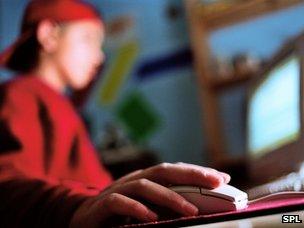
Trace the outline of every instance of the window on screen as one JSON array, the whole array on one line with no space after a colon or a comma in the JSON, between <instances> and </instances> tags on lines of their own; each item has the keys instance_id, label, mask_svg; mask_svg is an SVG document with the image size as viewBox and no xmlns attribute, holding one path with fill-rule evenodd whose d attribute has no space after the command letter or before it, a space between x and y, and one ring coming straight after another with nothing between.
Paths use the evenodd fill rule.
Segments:
<instances>
[{"instance_id":1,"label":"window on screen","mask_svg":"<svg viewBox=\"0 0 304 228\"><path fill-rule=\"evenodd\" d=\"M248 149L250 154L254 156L259 156L265 154L297 140L300 135L300 59L295 55L291 55L279 64L275 66L272 70L268 72L264 80L254 91L249 102L248 117Z\"/></svg>"}]
</instances>

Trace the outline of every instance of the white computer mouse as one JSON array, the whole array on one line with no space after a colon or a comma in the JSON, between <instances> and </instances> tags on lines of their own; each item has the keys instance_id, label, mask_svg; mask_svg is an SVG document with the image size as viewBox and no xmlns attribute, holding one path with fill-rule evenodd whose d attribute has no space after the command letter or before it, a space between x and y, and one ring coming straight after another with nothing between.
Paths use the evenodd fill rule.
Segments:
<instances>
[{"instance_id":1,"label":"white computer mouse","mask_svg":"<svg viewBox=\"0 0 304 228\"><path fill-rule=\"evenodd\" d=\"M169 188L182 196L187 200L199 208L200 214L206 214L217 213L221 212L234 211L246 208L248 204L248 197L246 193L230 185L225 184L213 189L205 189L200 187L192 186L174 186Z\"/></svg>"}]
</instances>

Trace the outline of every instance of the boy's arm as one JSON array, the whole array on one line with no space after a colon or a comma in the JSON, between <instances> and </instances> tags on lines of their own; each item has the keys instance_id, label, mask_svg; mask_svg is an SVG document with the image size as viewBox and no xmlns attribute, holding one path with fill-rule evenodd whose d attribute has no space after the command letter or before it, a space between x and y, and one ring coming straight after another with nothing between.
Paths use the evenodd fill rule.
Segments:
<instances>
[{"instance_id":1,"label":"boy's arm","mask_svg":"<svg viewBox=\"0 0 304 228\"><path fill-rule=\"evenodd\" d=\"M41 180L28 179L28 178L15 176L7 180L0 182L0 226L3 227L68 227L72 216L74 212L83 201L89 197L84 195L76 194L72 195L68 189L64 187L56 185L53 186Z\"/></svg>"},{"instance_id":2,"label":"boy's arm","mask_svg":"<svg viewBox=\"0 0 304 228\"><path fill-rule=\"evenodd\" d=\"M76 194L77 190L63 186L59 182L47 180L40 176L39 172L43 167L43 154L41 150L41 131L37 114L38 110L36 101L34 96L28 92L14 88L9 90L4 87L0 89L0 203L0 227L18 227L22 226L31 227L67 227L70 221L72 215L78 206L86 199L91 197L85 194Z\"/></svg>"}]
</instances>

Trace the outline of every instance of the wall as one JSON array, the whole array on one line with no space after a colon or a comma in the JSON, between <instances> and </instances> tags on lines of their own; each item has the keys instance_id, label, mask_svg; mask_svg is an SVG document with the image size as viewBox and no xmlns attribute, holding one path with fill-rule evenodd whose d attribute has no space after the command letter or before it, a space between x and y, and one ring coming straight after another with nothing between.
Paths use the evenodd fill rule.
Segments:
<instances>
[{"instance_id":1,"label":"wall","mask_svg":"<svg viewBox=\"0 0 304 228\"><path fill-rule=\"evenodd\" d=\"M155 129L150 131L143 139L135 140L138 144L156 151L161 160L172 162L182 161L201 164L204 160L204 139L202 131L201 115L195 78L191 66L191 57L185 17L182 1L176 0L171 1L155 0L109 0L96 3L100 9L108 25L122 20L132 21L128 27L115 35L108 34L108 39L105 44L105 50L108 59L102 76L91 95L87 107L87 113L94 121L94 139L96 143L102 138L104 126L108 123L115 123L130 134L133 130L125 126L127 121L120 118L117 110L127 102L135 91L155 118L157 123ZM130 43L134 50L129 54L133 60L129 60L130 68L121 73L120 76L113 76L111 69L121 67L116 63L121 50ZM110 77L114 78L124 77L118 89L109 88L111 83L107 83ZM112 99L102 98L105 90L115 91ZM138 123L133 128L142 125Z\"/></svg>"}]
</instances>

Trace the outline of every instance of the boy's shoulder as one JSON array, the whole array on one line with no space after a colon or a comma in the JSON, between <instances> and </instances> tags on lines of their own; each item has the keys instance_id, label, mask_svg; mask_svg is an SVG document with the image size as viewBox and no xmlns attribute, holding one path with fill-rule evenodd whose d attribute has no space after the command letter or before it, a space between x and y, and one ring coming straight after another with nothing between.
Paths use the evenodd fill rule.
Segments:
<instances>
[{"instance_id":1,"label":"boy's shoulder","mask_svg":"<svg viewBox=\"0 0 304 228\"><path fill-rule=\"evenodd\" d=\"M28 93L30 94L34 92L36 86L34 86L38 83L34 76L28 75L17 75L8 80L0 85L1 86L1 90L5 91L7 93Z\"/></svg>"},{"instance_id":2,"label":"boy's shoulder","mask_svg":"<svg viewBox=\"0 0 304 228\"><path fill-rule=\"evenodd\" d=\"M17 76L10 79L5 82L0 84L0 100L3 102L0 102L1 103L8 100L15 101L17 100L21 102L23 99L24 103L26 100L27 102L31 100L34 101L37 93L35 91L35 86L32 86L35 84L35 80L30 76Z\"/></svg>"},{"instance_id":3,"label":"boy's shoulder","mask_svg":"<svg viewBox=\"0 0 304 228\"><path fill-rule=\"evenodd\" d=\"M32 83L32 76L24 75L16 75L6 81L0 84L4 88L13 88L15 89L25 87Z\"/></svg>"}]
</instances>

